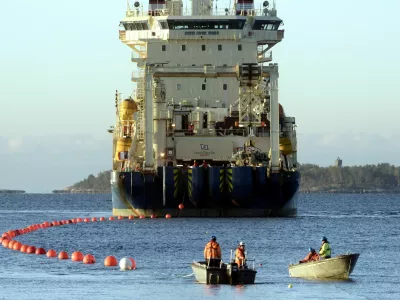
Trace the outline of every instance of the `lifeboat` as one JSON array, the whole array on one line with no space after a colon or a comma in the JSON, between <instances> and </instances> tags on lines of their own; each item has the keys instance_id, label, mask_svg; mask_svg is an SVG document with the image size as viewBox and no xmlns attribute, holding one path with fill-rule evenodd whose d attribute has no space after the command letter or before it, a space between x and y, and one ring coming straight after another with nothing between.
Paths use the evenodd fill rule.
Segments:
<instances>
[{"instance_id":1,"label":"lifeboat","mask_svg":"<svg viewBox=\"0 0 400 300\"><path fill-rule=\"evenodd\" d=\"M132 143L132 139L129 137L122 137L117 140L115 155L115 160L118 161L123 161L127 159L127 153L128 153ZM126 153L126 155L121 154L123 153Z\"/></svg>"},{"instance_id":2,"label":"lifeboat","mask_svg":"<svg viewBox=\"0 0 400 300\"><path fill-rule=\"evenodd\" d=\"M137 105L133 100L129 99L126 99L120 103L119 108L119 116L121 121L133 121L133 115L138 109L137 110Z\"/></svg>"},{"instance_id":3,"label":"lifeboat","mask_svg":"<svg viewBox=\"0 0 400 300\"><path fill-rule=\"evenodd\" d=\"M279 139L279 146L280 152L284 155L289 155L293 153L293 149L292 144L290 138L284 137Z\"/></svg>"}]
</instances>

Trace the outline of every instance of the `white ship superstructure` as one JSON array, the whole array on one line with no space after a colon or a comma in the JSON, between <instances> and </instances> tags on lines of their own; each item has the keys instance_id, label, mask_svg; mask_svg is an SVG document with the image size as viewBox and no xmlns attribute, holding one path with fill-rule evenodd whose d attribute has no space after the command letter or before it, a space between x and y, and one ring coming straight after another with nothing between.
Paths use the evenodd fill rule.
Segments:
<instances>
[{"instance_id":1,"label":"white ship superstructure","mask_svg":"<svg viewBox=\"0 0 400 300\"><path fill-rule=\"evenodd\" d=\"M262 9L255 9L253 0L238 0L230 7L217 10L217 1L207 0L192 1L190 10L179 0L163 1L150 0L147 6L138 1L128 5L126 17L120 22L119 39L132 49L132 62L136 64L131 77L136 86L134 93L127 99L122 99L116 94L117 122L114 130L113 179L116 183L119 172L141 172L157 174L159 167L170 167L195 166L198 162L213 166L265 166L269 174L293 170L297 167L295 124L294 118L286 117L278 101L278 65L272 62L271 48L284 39L283 21L277 17L276 3L262 2Z\"/></svg>"}]
</instances>

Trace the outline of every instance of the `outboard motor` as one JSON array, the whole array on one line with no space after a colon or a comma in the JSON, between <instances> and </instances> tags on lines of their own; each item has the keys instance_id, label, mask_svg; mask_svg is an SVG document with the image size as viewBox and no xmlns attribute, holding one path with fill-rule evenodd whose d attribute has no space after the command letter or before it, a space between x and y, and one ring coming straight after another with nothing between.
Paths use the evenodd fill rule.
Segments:
<instances>
[{"instance_id":1,"label":"outboard motor","mask_svg":"<svg viewBox=\"0 0 400 300\"><path fill-rule=\"evenodd\" d=\"M239 284L240 282L240 277L238 265L235 263L230 263L228 264L227 265L227 274L229 279L229 283L232 285Z\"/></svg>"}]
</instances>

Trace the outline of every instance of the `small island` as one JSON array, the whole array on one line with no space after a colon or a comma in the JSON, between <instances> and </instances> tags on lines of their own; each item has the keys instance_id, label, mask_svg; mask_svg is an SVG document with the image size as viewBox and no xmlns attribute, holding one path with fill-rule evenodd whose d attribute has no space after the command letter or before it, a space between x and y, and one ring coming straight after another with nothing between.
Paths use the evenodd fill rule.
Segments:
<instances>
[{"instance_id":1,"label":"small island","mask_svg":"<svg viewBox=\"0 0 400 300\"><path fill-rule=\"evenodd\" d=\"M313 164L300 164L299 169L301 175L300 192L305 193L400 193L400 167L384 163L376 165L352 166L342 166L342 162L339 158L333 166L323 167ZM91 174L85 179L69 187L59 190L54 190L53 193L111 193L110 178L111 171L104 171L95 176Z\"/></svg>"},{"instance_id":2,"label":"small island","mask_svg":"<svg viewBox=\"0 0 400 300\"><path fill-rule=\"evenodd\" d=\"M12 190L4 189L0 189L0 194L22 194L26 192L23 190Z\"/></svg>"}]
</instances>

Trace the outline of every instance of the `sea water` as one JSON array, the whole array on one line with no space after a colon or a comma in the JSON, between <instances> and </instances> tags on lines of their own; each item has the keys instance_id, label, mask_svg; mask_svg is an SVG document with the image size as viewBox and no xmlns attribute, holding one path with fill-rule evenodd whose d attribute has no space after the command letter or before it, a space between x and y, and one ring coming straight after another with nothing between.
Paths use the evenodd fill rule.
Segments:
<instances>
[{"instance_id":1,"label":"sea water","mask_svg":"<svg viewBox=\"0 0 400 300\"><path fill-rule=\"evenodd\" d=\"M15 238L23 243L70 253L77 250L94 255L97 261L95 265L87 265L69 260L50 259L45 256L29 255L0 247L0 299L205 299L209 298L226 299L400 299L400 257L399 253L400 237L400 196L387 194L300 194L298 202L298 218L200 219L175 218L142 219L73 224L42 229ZM10 194L0 194L0 233L41 222L76 218L110 216L112 208L110 195ZM256 284L244 286L207 285L196 283L190 265L192 261L203 259L203 248L213 234L222 247L223 261L229 261L230 249L235 249L240 240L246 243L249 258L254 258L257 271ZM350 280L346 281L318 281L289 278L288 265L301 259L307 254L309 246L319 249L321 238L324 234L329 239L334 255L350 252L356 252L361 254ZM123 272L117 267L108 269L102 264L107 255L114 255L119 259L123 257L133 257L137 263L137 270Z\"/></svg>"}]
</instances>

